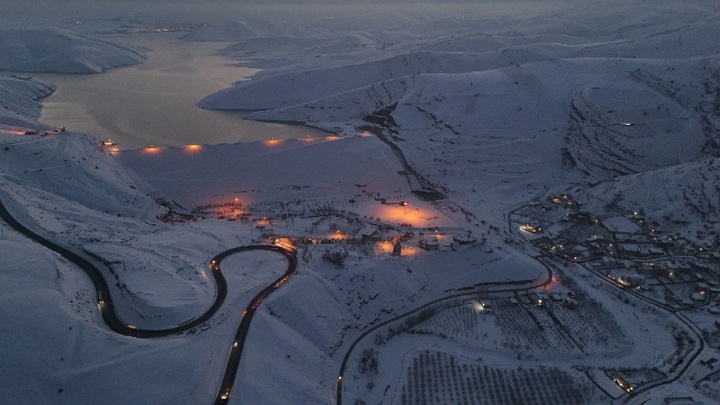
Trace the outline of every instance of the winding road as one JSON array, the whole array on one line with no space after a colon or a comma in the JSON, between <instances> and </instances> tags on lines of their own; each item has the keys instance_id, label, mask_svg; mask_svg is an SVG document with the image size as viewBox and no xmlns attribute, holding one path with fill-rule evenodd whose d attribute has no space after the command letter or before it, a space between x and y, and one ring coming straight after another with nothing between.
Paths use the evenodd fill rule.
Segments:
<instances>
[{"instance_id":1,"label":"winding road","mask_svg":"<svg viewBox=\"0 0 720 405\"><path fill-rule=\"evenodd\" d=\"M549 266L538 260L538 262L547 270L547 275L544 280L540 280L536 283L533 283L534 280L522 280L506 282L487 282L476 284L472 292L460 293L454 294L437 299L422 305L411 310L375 325L365 331L353 341L343 358L338 375L336 386L336 405L342 405L343 379L346 368L350 358L356 346L366 337L377 330L389 324L418 313L426 309L447 301L459 299L471 299L481 294L509 292L526 291L550 284L552 282L553 274ZM526 284L522 287L510 288L507 287L520 284ZM497 289L489 289L486 287L494 287L496 286L504 287Z\"/></svg>"},{"instance_id":2,"label":"winding road","mask_svg":"<svg viewBox=\"0 0 720 405\"><path fill-rule=\"evenodd\" d=\"M190 321L172 328L159 330L141 329L123 322L117 314L108 285L96 264L69 249L47 239L31 230L19 222L8 210L4 203L0 199L0 218L17 231L37 243L57 253L84 271L91 280L96 290L99 310L104 321L111 330L119 334L139 338L157 338L181 333L203 324L213 317L224 301L227 295L227 283L220 269L220 264L224 258L243 251L260 250L275 252L283 255L288 261L287 271L271 284L258 293L251 301L243 313L239 327L230 350L224 374L214 404L226 404L230 397L251 322L258 306L275 290L279 288L297 271L297 259L295 250L277 245L250 245L233 248L216 255L210 262L210 269L217 286L217 294L214 302L205 313Z\"/></svg>"}]
</instances>

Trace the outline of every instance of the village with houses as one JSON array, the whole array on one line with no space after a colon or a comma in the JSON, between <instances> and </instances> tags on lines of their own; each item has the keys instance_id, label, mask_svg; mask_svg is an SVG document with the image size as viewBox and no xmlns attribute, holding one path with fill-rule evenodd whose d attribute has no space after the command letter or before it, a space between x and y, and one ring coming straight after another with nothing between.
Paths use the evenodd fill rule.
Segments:
<instances>
[{"instance_id":1,"label":"village with houses","mask_svg":"<svg viewBox=\"0 0 720 405\"><path fill-rule=\"evenodd\" d=\"M569 194L549 196L546 201L533 202L513 211L510 216L514 231L549 256L553 256L578 264L624 289L640 295L669 309L707 307L707 311L719 312L720 288L718 277L719 254L711 248L691 243L681 236L663 233L656 222L644 219L641 209L612 216L609 220L603 220L595 214L583 211Z\"/></svg>"},{"instance_id":2,"label":"village with houses","mask_svg":"<svg viewBox=\"0 0 720 405\"><path fill-rule=\"evenodd\" d=\"M720 356L704 355L702 339L720 349L720 323L714 319L720 312L720 290L718 282L718 256L712 249L694 244L677 235L664 235L656 223L643 217L641 208L605 219L605 215L583 211L570 194L556 194L509 211L506 243L531 255L548 270L549 278L540 284L530 278L445 291L459 293L425 308L420 315L407 314L403 324L376 325L377 330L362 340L352 356L375 356L382 360L382 350L417 335L458 342L507 356L515 361L550 367L547 373L559 373L551 383L554 388L549 396L530 389L522 399L530 401L537 397L568 404L581 398L623 400L659 385L668 384L678 372L694 363L707 374L698 378L697 387L712 386ZM346 202L322 203L309 201L242 203L240 198L194 207L190 214L165 213L164 221L184 221L211 218L243 223L253 229L254 242L296 247L305 263L324 261L341 269L361 257L394 257L415 262L446 256L449 264L475 250L492 251L486 242L491 233L480 233L461 228L436 226L431 215L419 222L407 212L416 208L401 196L381 202L361 192ZM450 369L458 368L457 375L444 380L429 375L434 360L427 352L418 353L399 394L402 403L412 403L422 383L414 379L453 384L454 379L492 371L452 363L452 358L436 359ZM631 312L636 319L639 312L647 315L640 325L655 323L659 339L645 348L661 356L662 362L644 363L631 355L627 361L617 360L637 350L637 331L628 330ZM366 205L390 207L409 219L390 222L367 213ZM372 387L377 376L368 370L343 376L346 385ZM512 392L501 390L476 399L485 401L512 401ZM570 368L551 368L557 355L574 365ZM492 383L492 373L475 381L478 387ZM355 391L356 395L374 397L372 388ZM445 400L465 394L447 391Z\"/></svg>"}]
</instances>

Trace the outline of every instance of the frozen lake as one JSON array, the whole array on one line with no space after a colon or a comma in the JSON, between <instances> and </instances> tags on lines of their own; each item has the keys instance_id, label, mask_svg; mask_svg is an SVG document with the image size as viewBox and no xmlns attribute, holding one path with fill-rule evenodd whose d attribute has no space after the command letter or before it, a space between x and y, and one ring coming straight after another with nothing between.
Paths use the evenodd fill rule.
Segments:
<instances>
[{"instance_id":1,"label":"frozen lake","mask_svg":"<svg viewBox=\"0 0 720 405\"><path fill-rule=\"evenodd\" d=\"M322 136L324 132L300 126L255 122L242 119L243 112L203 110L195 106L200 99L237 81L249 78L257 70L235 66L234 62L217 55L216 52L229 44L216 42L191 42L179 40L180 33L151 34L138 33L129 35L115 34L102 37L115 42L135 44L151 49L145 64L111 69L102 74L81 75L71 74L32 74L57 85L57 91L41 101L43 105L41 122L57 126L66 126L69 130L88 133L102 139L112 139L124 147L167 146L193 144L209 144L274 139L304 138L308 136Z\"/></svg>"}]
</instances>

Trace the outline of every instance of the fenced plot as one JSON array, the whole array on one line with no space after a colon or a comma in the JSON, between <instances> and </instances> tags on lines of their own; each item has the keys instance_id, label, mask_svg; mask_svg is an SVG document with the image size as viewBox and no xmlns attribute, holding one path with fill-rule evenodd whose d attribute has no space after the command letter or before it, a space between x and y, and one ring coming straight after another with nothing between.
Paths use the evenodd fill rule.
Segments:
<instances>
[{"instance_id":1,"label":"fenced plot","mask_svg":"<svg viewBox=\"0 0 720 405\"><path fill-rule=\"evenodd\" d=\"M502 345L506 348L513 351L518 358L532 356L549 355L553 356L578 355L579 351L575 345L544 314L543 308L525 308L519 304L497 304L495 308L497 319L497 323L502 332L503 338Z\"/></svg>"},{"instance_id":2,"label":"fenced plot","mask_svg":"<svg viewBox=\"0 0 720 405\"><path fill-rule=\"evenodd\" d=\"M494 316L486 313L480 313L469 303L458 303L446 306L438 310L428 319L410 329L408 333L433 335L448 339L452 339L467 344L479 344L488 337L488 333L493 329L497 329L494 323Z\"/></svg>"},{"instance_id":3,"label":"fenced plot","mask_svg":"<svg viewBox=\"0 0 720 405\"><path fill-rule=\"evenodd\" d=\"M481 348L506 349L519 358L531 356L536 357L543 355L571 357L584 356L594 353L618 353L629 347L631 343L622 329L608 312L598 303L582 294L577 294L579 306L571 310L558 303L551 302L542 307L525 307L519 304L510 304L507 299L485 300L486 304L492 304L492 313L479 311L474 304L468 302L451 304L437 310L426 320L407 329L407 333L431 335L453 340Z\"/></svg>"},{"instance_id":4,"label":"fenced plot","mask_svg":"<svg viewBox=\"0 0 720 405\"><path fill-rule=\"evenodd\" d=\"M604 309L602 305L583 294L577 294L576 299L578 304L576 309L567 309L554 303L547 308L553 315L560 327L567 331L585 353L616 352L630 347L631 342L621 327L608 311Z\"/></svg>"},{"instance_id":5,"label":"fenced plot","mask_svg":"<svg viewBox=\"0 0 720 405\"><path fill-rule=\"evenodd\" d=\"M497 405L532 404L587 404L598 398L598 390L588 382L556 368L519 368L509 369L493 368L486 365L473 364L457 358L449 353L429 351L422 351L414 357L406 375L405 383L402 388L400 402L404 405L456 404L493 404Z\"/></svg>"}]
</instances>

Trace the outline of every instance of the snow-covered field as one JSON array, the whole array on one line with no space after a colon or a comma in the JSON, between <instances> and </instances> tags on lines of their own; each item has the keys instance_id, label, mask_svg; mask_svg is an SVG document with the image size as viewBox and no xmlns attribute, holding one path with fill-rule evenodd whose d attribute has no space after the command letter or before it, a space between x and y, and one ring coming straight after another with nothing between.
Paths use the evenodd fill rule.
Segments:
<instances>
[{"instance_id":1,"label":"snow-covered field","mask_svg":"<svg viewBox=\"0 0 720 405\"><path fill-rule=\"evenodd\" d=\"M37 123L41 99L54 86L26 76L0 76L0 198L14 217L36 233L84 256L102 259L120 319L142 329L168 329L195 319L211 306L218 292L207 265L221 251L257 242L296 245L299 262L298 273L261 304L250 329L230 403L334 403L339 381L344 404L488 401L495 403L663 403L664 398L688 396L708 404L720 400L714 369L719 354L714 321L718 307L718 250L718 150L720 73L718 7L709 1L655 2L636 0L599 6L595 3L493 3L433 6L335 7L316 14L301 7L274 14L255 11L228 23L186 25L185 40L237 42L222 52L236 64L263 69L252 78L197 101L200 108L252 110L251 119L290 122L326 129L335 135L301 140L104 151L90 135L53 131ZM242 252L223 260L229 295L215 316L203 326L167 338L141 339L116 335L102 322L91 280L65 259L18 234L3 222L0 226L1 344L9 355L0 360L0 398L7 403L149 403L210 403L217 392L235 331L251 298L285 271L286 259L269 252ZM620 288L581 261L572 263L539 248L545 236L582 234L563 214L583 215L617 233L644 237L626 215L636 210L666 234L698 247L691 263L707 266L692 276L703 292L691 303L666 304L646 295L652 284L633 290ZM76 32L51 27L3 30L0 41L0 70L84 72L144 61L142 50L93 39L93 32L144 26L121 20L84 23ZM542 230L528 222L531 214L539 211L551 229ZM63 56L47 61L49 45ZM179 27L155 21L154 27Z\"/></svg>"}]
</instances>

